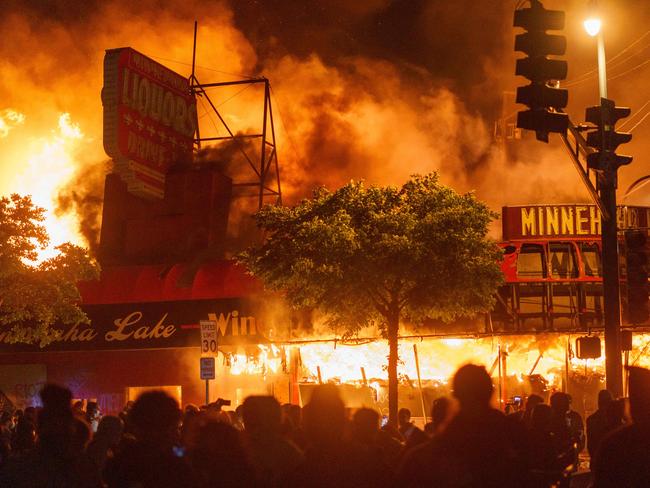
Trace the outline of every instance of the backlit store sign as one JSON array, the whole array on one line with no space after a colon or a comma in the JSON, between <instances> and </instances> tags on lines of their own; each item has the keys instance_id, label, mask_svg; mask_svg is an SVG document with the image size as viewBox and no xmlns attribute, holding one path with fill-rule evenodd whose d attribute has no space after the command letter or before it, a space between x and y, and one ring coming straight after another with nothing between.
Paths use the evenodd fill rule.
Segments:
<instances>
[{"instance_id":1,"label":"backlit store sign","mask_svg":"<svg viewBox=\"0 0 650 488\"><path fill-rule=\"evenodd\" d=\"M187 79L131 48L106 50L104 61L104 84L102 92L102 101L104 109L104 149L113 160L115 170L126 183L130 192L146 198L162 198L164 194L165 176L172 165L191 161L197 121L196 102Z\"/></svg>"},{"instance_id":2,"label":"backlit store sign","mask_svg":"<svg viewBox=\"0 0 650 488\"><path fill-rule=\"evenodd\" d=\"M572 205L536 205L509 207L502 207L503 240L563 237L597 237L601 235L602 229L600 212L595 205L579 204ZM650 221L650 207L620 206L617 212L617 222L619 230L639 228L647 228Z\"/></svg>"}]
</instances>

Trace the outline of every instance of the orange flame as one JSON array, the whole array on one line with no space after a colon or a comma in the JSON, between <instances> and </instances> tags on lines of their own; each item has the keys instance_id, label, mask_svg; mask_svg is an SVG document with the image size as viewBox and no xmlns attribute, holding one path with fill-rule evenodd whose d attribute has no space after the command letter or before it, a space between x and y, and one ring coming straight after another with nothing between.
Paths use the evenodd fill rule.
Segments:
<instances>
[{"instance_id":1,"label":"orange flame","mask_svg":"<svg viewBox=\"0 0 650 488\"><path fill-rule=\"evenodd\" d=\"M604 355L597 359L581 360L571 353L577 336L537 334L487 338L405 339L400 341L399 349L400 359L398 374L414 381L417 377L413 345L418 349L421 376L424 381L446 383L460 366L469 363L480 364L489 369L497 357L499 345L507 357L507 375L516 377L521 384L531 372L542 375L548 382L550 388L560 389L565 369L565 356L569 345L569 372L578 374L593 373L604 375L605 365ZM378 388L379 382L388 380L386 370L388 346L384 339L358 345L344 345L332 342L295 345L289 347L299 347L303 372L302 381L318 382L318 367L323 382L359 384L364 379L360 368L364 369L369 385ZM275 345L268 346L260 345L257 355L236 354L231 358L230 375L263 375L279 373L281 368L281 349ZM650 355L645 351L650 342L650 334L639 334L634 336L634 347L630 354L630 362L646 367L650 366ZM495 368L493 377L498 376Z\"/></svg>"},{"instance_id":2,"label":"orange flame","mask_svg":"<svg viewBox=\"0 0 650 488\"><path fill-rule=\"evenodd\" d=\"M56 128L51 130L49 134L41 134L34 136L13 135L8 132L24 122L26 116L11 110L5 110L0 118L0 137L6 137L12 145L12 159L17 163L23 163L14 176L10 191L25 195L31 195L34 204L46 210L44 225L50 237L50 245L39 253L39 261L55 255L55 247L65 242L82 244L83 240L78 231L76 216L68 214L59 216L54 213L55 201L59 190L67 184L74 173L76 166L74 161L76 153L81 149L86 138L79 125L73 121L68 113L61 113L58 117Z\"/></svg>"}]
</instances>

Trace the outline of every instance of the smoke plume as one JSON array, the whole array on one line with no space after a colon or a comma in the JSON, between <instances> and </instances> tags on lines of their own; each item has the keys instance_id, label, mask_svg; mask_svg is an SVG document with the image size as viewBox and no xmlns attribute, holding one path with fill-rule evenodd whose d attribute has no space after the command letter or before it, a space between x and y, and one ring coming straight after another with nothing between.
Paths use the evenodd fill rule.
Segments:
<instances>
[{"instance_id":1,"label":"smoke plume","mask_svg":"<svg viewBox=\"0 0 650 488\"><path fill-rule=\"evenodd\" d=\"M144 1L76 2L52 0L44 1L8 1L0 24L5 40L0 46L0 113L9 108L26 116L20 128L6 133L0 151L2 192L10 192L22 162L14 160L32 136L49 133L60 113L67 112L92 142L77 160L75 174L63 181L55 200L59 212L74 212L89 244L95 243L104 172L101 112L102 61L104 50L129 45L184 75L190 74L193 20L199 20L196 76L203 82L226 81L248 76L265 76L271 81L273 110L284 202L289 204L309 194L315 185L336 187L354 178L377 184L400 184L412 174L439 171L443 181L461 191L474 190L495 209L506 204L587 201L587 196L558 139L546 146L530 137L510 140L495 132L495 122L512 123L517 109L511 93L525 81L515 77L512 18L515 2L419 0L305 1ZM566 8L570 93L569 113L575 122L582 120L584 107L596 100L596 79L593 75L579 76L595 66L595 48L581 31L582 2L546 1L546 8ZM207 93L234 133L258 132L262 122L262 97L258 87L210 89ZM649 38L628 52L630 59L613 67L609 95L620 104L639 108L648 98L645 66L624 73L644 59ZM612 21L608 36L608 52L618 53L644 32L650 12L647 3L637 0L605 7ZM640 161L649 124L638 126L628 150L638 161L620 172L620 189L648 171ZM202 97L198 102L202 137L224 136L225 131ZM649 203L642 191L634 202ZM235 154L232 147L216 151Z\"/></svg>"}]
</instances>

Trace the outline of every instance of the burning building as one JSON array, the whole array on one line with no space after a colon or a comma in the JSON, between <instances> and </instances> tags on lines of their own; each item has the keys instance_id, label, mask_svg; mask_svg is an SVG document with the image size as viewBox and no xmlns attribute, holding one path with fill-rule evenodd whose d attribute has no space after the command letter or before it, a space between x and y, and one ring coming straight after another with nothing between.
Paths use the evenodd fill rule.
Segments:
<instances>
[{"instance_id":1,"label":"burning building","mask_svg":"<svg viewBox=\"0 0 650 488\"><path fill-rule=\"evenodd\" d=\"M214 151L202 160L191 161L200 137L193 137L198 124L195 95L209 101L208 85L201 85L193 74L189 81L132 49L109 50L105 60L104 108L105 148L114 164L104 183L104 200L98 255L104 267L100 281L80 284L84 309L91 322L65 330L60 339L40 351L34 346L0 343L1 388L12 403L22 407L33 401L39 385L47 380L69 385L76 398L97 399L104 412L114 412L145 388L166 388L186 403L201 403L205 400L198 359L202 356L200 322L211 321L216 329L218 344L216 379L211 382L210 399L229 398L237 405L250 393L271 393L284 402L305 402L312 385L327 381L339 384L349 406L370 405L386 409L386 374L384 369L388 348L376 330L365 331L353 339L344 340L333 332L320 330L317 316L289 311L279 297L269 296L245 271L226 258L228 249L240 238L231 229L250 227L235 218L243 213L240 197L252 194L256 204L281 198L268 80L248 80L265 87L263 132L224 135L229 151ZM598 213L587 204L504 208L504 273L507 283L500 291L494 312L468 322L448 325L434 322L406 329L400 348L400 401L414 412L426 411L435 396L448 393L447 378L464 362L484 363L495 379L503 404L514 396L565 388L581 399L602 387L603 358L579 359L573 351L574 339L589 332L597 335L602 317ZM255 176L252 182L222 159L244 153L251 139L262 141L255 157L243 156ZM646 335L635 334L629 361L645 364ZM648 209L637 208L621 214L637 216L630 227L647 227Z\"/></svg>"}]
</instances>

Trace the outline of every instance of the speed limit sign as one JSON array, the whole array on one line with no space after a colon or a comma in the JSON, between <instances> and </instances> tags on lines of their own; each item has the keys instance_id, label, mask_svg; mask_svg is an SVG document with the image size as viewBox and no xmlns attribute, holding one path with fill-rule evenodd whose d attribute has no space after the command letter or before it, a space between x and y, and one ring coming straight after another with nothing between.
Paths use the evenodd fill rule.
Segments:
<instances>
[{"instance_id":1,"label":"speed limit sign","mask_svg":"<svg viewBox=\"0 0 650 488\"><path fill-rule=\"evenodd\" d=\"M215 321L200 321L201 341L201 353L208 355L217 355L217 330Z\"/></svg>"}]
</instances>

